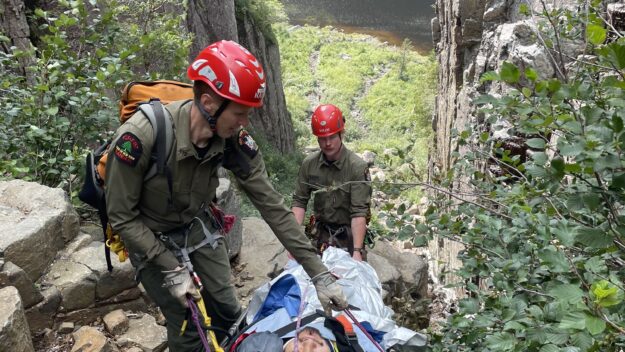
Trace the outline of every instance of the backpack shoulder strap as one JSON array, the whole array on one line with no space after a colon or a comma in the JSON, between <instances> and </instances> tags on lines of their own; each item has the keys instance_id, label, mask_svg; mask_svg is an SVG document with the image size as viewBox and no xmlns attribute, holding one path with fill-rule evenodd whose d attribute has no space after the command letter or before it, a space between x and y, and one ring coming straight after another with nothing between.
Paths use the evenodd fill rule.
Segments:
<instances>
[{"instance_id":1,"label":"backpack shoulder strap","mask_svg":"<svg viewBox=\"0 0 625 352\"><path fill-rule=\"evenodd\" d=\"M144 176L144 180L148 180L158 174L166 175L169 193L168 202L168 207L173 207L173 181L171 171L166 165L167 159L170 154L173 147L173 142L174 136L171 116L168 110L164 108L159 99L152 99L147 103L139 105L139 108L148 118L153 127L156 136L155 143L152 149L152 164Z\"/></svg>"},{"instance_id":2,"label":"backpack shoulder strap","mask_svg":"<svg viewBox=\"0 0 625 352\"><path fill-rule=\"evenodd\" d=\"M139 108L149 120L154 130L156 136L152 154L153 161L155 161L145 175L144 180L150 179L157 174L164 174L166 166L167 158L170 154L173 147L173 127L170 115L158 99L152 99L150 102L139 105Z\"/></svg>"}]
</instances>

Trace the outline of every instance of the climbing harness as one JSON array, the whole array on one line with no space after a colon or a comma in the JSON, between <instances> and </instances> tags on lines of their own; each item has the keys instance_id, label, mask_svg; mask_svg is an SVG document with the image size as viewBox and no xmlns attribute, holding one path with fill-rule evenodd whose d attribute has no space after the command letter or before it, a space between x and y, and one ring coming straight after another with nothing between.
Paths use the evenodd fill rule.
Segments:
<instances>
[{"instance_id":1,"label":"climbing harness","mask_svg":"<svg viewBox=\"0 0 625 352\"><path fill-rule=\"evenodd\" d=\"M195 271L191 261L190 254L203 247L208 245L215 250L219 246L219 241L230 229L234 221L234 217L229 218L217 207L213 205L207 210L203 204L200 208L208 218L217 230L212 233L207 227L204 220L197 216L193 218L189 224L185 226L180 233L183 237L184 245L178 245L172 238L176 231L170 232L170 234L164 233L157 233L160 240L170 245L172 251L177 258L186 268L189 272L196 288L201 293L203 286L201 280ZM192 297L188 296L187 299L188 305L187 316L184 321L181 328L180 335L185 333L189 320L193 321L198 331L205 349L208 352L214 351L219 352L224 352L218 342L214 330L222 330L211 326L211 319L207 313L203 298L196 302ZM188 240L192 229L198 222L204 235L204 239L195 245L188 245ZM207 331L206 335L201 331ZM228 332L222 331L228 336ZM202 320L199 319L201 314Z\"/></svg>"}]
</instances>

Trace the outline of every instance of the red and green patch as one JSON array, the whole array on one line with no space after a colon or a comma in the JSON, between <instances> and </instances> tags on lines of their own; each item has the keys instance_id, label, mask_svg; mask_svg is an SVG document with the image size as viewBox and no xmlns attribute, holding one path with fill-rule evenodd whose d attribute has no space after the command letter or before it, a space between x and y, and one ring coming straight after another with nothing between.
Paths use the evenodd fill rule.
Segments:
<instances>
[{"instance_id":1,"label":"red and green patch","mask_svg":"<svg viewBox=\"0 0 625 352\"><path fill-rule=\"evenodd\" d=\"M141 141L133 133L127 132L119 137L117 141L114 149L114 153L116 158L123 163L128 165L132 167L136 166L142 154L143 149Z\"/></svg>"}]
</instances>

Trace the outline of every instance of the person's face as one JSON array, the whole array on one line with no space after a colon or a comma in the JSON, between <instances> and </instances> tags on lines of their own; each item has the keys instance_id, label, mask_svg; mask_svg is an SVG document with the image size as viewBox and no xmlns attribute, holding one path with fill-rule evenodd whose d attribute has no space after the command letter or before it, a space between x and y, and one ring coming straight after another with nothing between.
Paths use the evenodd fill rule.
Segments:
<instances>
[{"instance_id":1,"label":"person's face","mask_svg":"<svg viewBox=\"0 0 625 352\"><path fill-rule=\"evenodd\" d=\"M321 150L323 152L327 159L332 160L337 160L339 155L342 143L340 132L330 136L324 137L317 137L318 143Z\"/></svg>"},{"instance_id":2,"label":"person's face","mask_svg":"<svg viewBox=\"0 0 625 352\"><path fill-rule=\"evenodd\" d=\"M304 330L299 333L297 337L298 341L298 350L301 352L330 352L330 349L325 340L318 334L314 332ZM293 351L294 347L293 342L290 343L285 350L287 352Z\"/></svg>"},{"instance_id":3,"label":"person's face","mask_svg":"<svg viewBox=\"0 0 625 352\"><path fill-rule=\"evenodd\" d=\"M249 115L252 109L251 107L247 106L231 101L228 106L218 118L217 120L216 129L217 134L222 138L228 138L232 136L242 127L246 127L249 123Z\"/></svg>"}]
</instances>

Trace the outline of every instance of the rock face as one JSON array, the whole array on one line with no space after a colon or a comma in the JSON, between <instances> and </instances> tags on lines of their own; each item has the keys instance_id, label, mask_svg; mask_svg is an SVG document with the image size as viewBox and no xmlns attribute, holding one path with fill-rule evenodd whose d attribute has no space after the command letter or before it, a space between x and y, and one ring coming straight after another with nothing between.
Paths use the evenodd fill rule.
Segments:
<instances>
[{"instance_id":1,"label":"rock face","mask_svg":"<svg viewBox=\"0 0 625 352\"><path fill-rule=\"evenodd\" d=\"M522 67L534 67L542 78L554 77L557 73L550 61L550 55L534 35L536 24L532 19L520 15L519 10L521 3L526 3L536 12L542 12L542 0L436 0L437 17L432 20L433 37L439 65L438 90L433 127L435 131L435 142L430 155L429 180L435 179L442 175L453 165L452 151L463 151L450 136L453 129L461 131L467 126L479 124L472 100L484 92L497 95L505 94L507 88L498 84L482 86L479 81L482 73L497 70L505 60ZM445 268L450 270L461 266L457 256L460 246L451 242L434 240L429 246L436 263L444 263L434 267L434 273L438 276ZM548 6L569 7L578 5L575 0L549 0L543 2ZM581 53L579 43L571 42L563 45L567 55L575 57ZM501 139L511 138L504 129ZM453 278L448 277L446 283L453 282Z\"/></svg>"}]
</instances>

